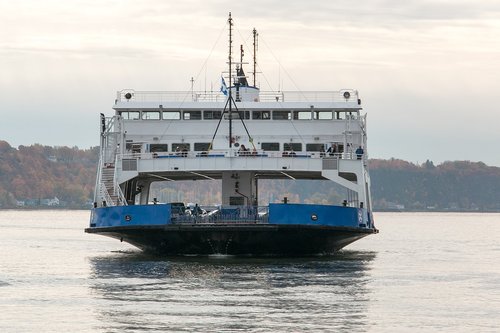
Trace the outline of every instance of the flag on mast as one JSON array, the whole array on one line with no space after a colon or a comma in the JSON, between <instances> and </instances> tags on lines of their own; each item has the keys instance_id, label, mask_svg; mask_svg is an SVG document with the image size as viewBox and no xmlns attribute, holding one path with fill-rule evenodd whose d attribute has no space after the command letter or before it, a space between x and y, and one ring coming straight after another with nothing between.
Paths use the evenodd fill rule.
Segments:
<instances>
[{"instance_id":1,"label":"flag on mast","mask_svg":"<svg viewBox=\"0 0 500 333\"><path fill-rule=\"evenodd\" d=\"M221 75L221 86L220 90L223 94L227 96L228 94L228 90L227 86L223 77Z\"/></svg>"}]
</instances>

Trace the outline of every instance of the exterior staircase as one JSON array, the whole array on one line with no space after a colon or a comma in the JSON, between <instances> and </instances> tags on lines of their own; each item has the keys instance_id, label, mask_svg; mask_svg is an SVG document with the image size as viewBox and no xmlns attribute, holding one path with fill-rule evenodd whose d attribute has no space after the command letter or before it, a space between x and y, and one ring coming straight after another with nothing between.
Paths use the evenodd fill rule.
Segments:
<instances>
[{"instance_id":1,"label":"exterior staircase","mask_svg":"<svg viewBox=\"0 0 500 333\"><path fill-rule=\"evenodd\" d=\"M118 203L118 195L119 194L115 193L114 186L114 171L115 171L114 167L104 166L102 169L101 180L101 184L103 184L109 195L109 198L113 201L106 204L109 206L116 206Z\"/></svg>"}]
</instances>

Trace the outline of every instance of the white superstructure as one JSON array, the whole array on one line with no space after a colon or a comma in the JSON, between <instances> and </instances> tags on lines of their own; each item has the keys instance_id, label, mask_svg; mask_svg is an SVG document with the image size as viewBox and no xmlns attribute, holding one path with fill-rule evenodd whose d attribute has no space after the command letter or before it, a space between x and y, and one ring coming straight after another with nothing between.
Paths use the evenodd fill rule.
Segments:
<instances>
[{"instance_id":1,"label":"white superstructure","mask_svg":"<svg viewBox=\"0 0 500 333\"><path fill-rule=\"evenodd\" d=\"M257 96L258 102L246 101L244 95L230 114L223 113L226 97L221 93L179 93L143 92L129 90L119 92L114 107L116 114L112 117L102 119L102 139L103 153L96 201L100 206L104 200L106 205L146 204L151 201L148 190L151 182L199 179L222 179L222 205L255 205L257 201L257 181L263 178L328 179L341 185L351 191L349 206L370 208L369 179L366 169L366 115L362 114L361 101L356 90L345 90L333 92L279 93L264 93ZM232 118L230 139L229 134L229 117ZM253 97L259 89L252 89Z\"/></svg>"}]
</instances>

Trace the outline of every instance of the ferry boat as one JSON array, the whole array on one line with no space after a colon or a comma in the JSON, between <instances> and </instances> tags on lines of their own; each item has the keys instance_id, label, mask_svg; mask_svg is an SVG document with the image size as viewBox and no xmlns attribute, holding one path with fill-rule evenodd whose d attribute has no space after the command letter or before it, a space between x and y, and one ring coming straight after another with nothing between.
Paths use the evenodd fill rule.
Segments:
<instances>
[{"instance_id":1,"label":"ferry boat","mask_svg":"<svg viewBox=\"0 0 500 333\"><path fill-rule=\"evenodd\" d=\"M245 74L242 51L239 63L232 60L232 19L229 14L229 48L227 86L223 77L221 92L157 92L126 90L118 91L114 105L114 116L100 116L100 156L96 181L94 205L91 211L90 226L84 231L112 237L129 243L143 250L164 255L215 255L302 256L330 254L361 238L378 232L374 225L367 159L366 115L362 110L361 100L356 90L305 92L263 92L256 86L256 49L258 34L253 29L253 85ZM271 202L259 207L259 181L280 179L318 181L341 185L345 193L344 200L327 204L308 204L292 201L285 197L279 202ZM161 181L168 185L176 182L217 180L220 185L221 203L215 207L201 207L196 203L188 206L183 202L163 203L152 197L151 184Z\"/></svg>"}]
</instances>

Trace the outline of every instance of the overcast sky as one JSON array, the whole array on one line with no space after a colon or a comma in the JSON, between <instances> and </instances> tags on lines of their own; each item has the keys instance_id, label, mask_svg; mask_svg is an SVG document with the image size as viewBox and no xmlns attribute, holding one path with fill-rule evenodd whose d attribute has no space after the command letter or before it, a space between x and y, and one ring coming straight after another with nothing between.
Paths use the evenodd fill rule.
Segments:
<instances>
[{"instance_id":1,"label":"overcast sky","mask_svg":"<svg viewBox=\"0 0 500 333\"><path fill-rule=\"evenodd\" d=\"M235 1L228 7L228 1L100 0L22 0L14 1L0 0L0 140L6 140L14 146L34 144L76 146L83 148L98 145L98 115L102 112L110 115L117 90L132 88L139 90L190 90L190 77L196 77L195 89L219 89L220 72L226 70L227 12L232 11L235 25L235 49L240 43L251 45L251 31L254 26L260 32L259 67L263 73L258 80L262 90L337 90L345 88L358 89L368 116L369 154L371 158L400 158L417 163L430 159L437 164L447 160L470 160L500 166L500 0L416 0L398 1L394 0L348 1L340 0Z\"/></svg>"}]
</instances>

